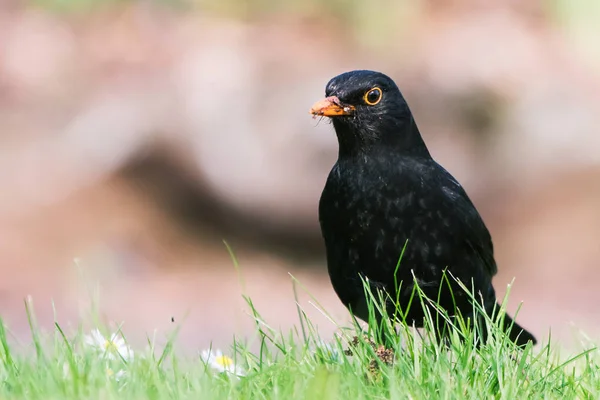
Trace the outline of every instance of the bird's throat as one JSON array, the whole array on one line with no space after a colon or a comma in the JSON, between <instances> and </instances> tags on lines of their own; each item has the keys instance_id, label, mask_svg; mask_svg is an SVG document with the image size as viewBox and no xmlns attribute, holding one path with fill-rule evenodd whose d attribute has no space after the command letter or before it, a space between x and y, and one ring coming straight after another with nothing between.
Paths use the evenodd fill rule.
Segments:
<instances>
[{"instance_id":1,"label":"bird's throat","mask_svg":"<svg viewBox=\"0 0 600 400\"><path fill-rule=\"evenodd\" d=\"M352 123L348 120L341 120L334 118L333 123L338 140L339 147L338 156L339 159L367 156L371 153L379 151L382 147L395 152L409 156L431 157L426 145L413 118L407 123L401 123L380 124L371 128Z\"/></svg>"}]
</instances>

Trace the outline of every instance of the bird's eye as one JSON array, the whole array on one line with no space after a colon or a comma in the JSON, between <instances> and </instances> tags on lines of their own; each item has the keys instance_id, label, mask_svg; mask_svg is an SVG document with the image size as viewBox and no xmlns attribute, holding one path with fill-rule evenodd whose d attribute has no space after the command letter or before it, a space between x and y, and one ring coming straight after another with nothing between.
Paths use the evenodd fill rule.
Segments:
<instances>
[{"instance_id":1,"label":"bird's eye","mask_svg":"<svg viewBox=\"0 0 600 400\"><path fill-rule=\"evenodd\" d=\"M379 87L375 87L366 92L363 98L366 104L373 106L377 104L381 101L382 97L382 91Z\"/></svg>"}]
</instances>

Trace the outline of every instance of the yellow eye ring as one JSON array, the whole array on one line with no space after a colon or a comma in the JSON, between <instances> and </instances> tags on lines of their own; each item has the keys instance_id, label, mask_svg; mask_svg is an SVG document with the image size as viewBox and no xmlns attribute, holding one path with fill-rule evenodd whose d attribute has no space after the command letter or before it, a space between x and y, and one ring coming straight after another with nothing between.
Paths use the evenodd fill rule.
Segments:
<instances>
[{"instance_id":1,"label":"yellow eye ring","mask_svg":"<svg viewBox=\"0 0 600 400\"><path fill-rule=\"evenodd\" d=\"M379 87L375 87L367 91L363 97L364 102L369 105L373 106L377 104L381 101L382 97L382 91Z\"/></svg>"}]
</instances>

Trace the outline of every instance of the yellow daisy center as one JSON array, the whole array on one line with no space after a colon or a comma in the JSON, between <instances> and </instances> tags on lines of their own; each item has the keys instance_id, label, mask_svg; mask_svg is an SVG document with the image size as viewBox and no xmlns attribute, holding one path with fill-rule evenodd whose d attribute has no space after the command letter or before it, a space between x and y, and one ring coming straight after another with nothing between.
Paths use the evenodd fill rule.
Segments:
<instances>
[{"instance_id":1,"label":"yellow daisy center","mask_svg":"<svg viewBox=\"0 0 600 400\"><path fill-rule=\"evenodd\" d=\"M106 340L104 344L104 347L105 351L110 352L115 352L117 351L117 347L115 343L114 342L110 340Z\"/></svg>"},{"instance_id":2,"label":"yellow daisy center","mask_svg":"<svg viewBox=\"0 0 600 400\"><path fill-rule=\"evenodd\" d=\"M215 357L215 362L223 367L229 367L233 366L234 362L233 361L230 357L226 356L222 355L224 356L219 356Z\"/></svg>"}]
</instances>

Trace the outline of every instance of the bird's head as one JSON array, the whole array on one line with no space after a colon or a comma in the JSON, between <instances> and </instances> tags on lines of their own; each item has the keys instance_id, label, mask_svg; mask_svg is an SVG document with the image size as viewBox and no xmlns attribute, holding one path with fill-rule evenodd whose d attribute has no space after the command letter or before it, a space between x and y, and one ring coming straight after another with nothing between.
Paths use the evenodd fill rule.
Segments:
<instances>
[{"instance_id":1,"label":"bird's head","mask_svg":"<svg viewBox=\"0 0 600 400\"><path fill-rule=\"evenodd\" d=\"M310 110L311 115L331 118L337 135L340 149L340 156L361 153L380 144L390 146L399 151L414 152L422 152L427 150L414 121L409 107L397 86L391 78L379 72L364 70L358 70L341 74L331 79L326 86L326 97L314 104Z\"/></svg>"}]
</instances>

